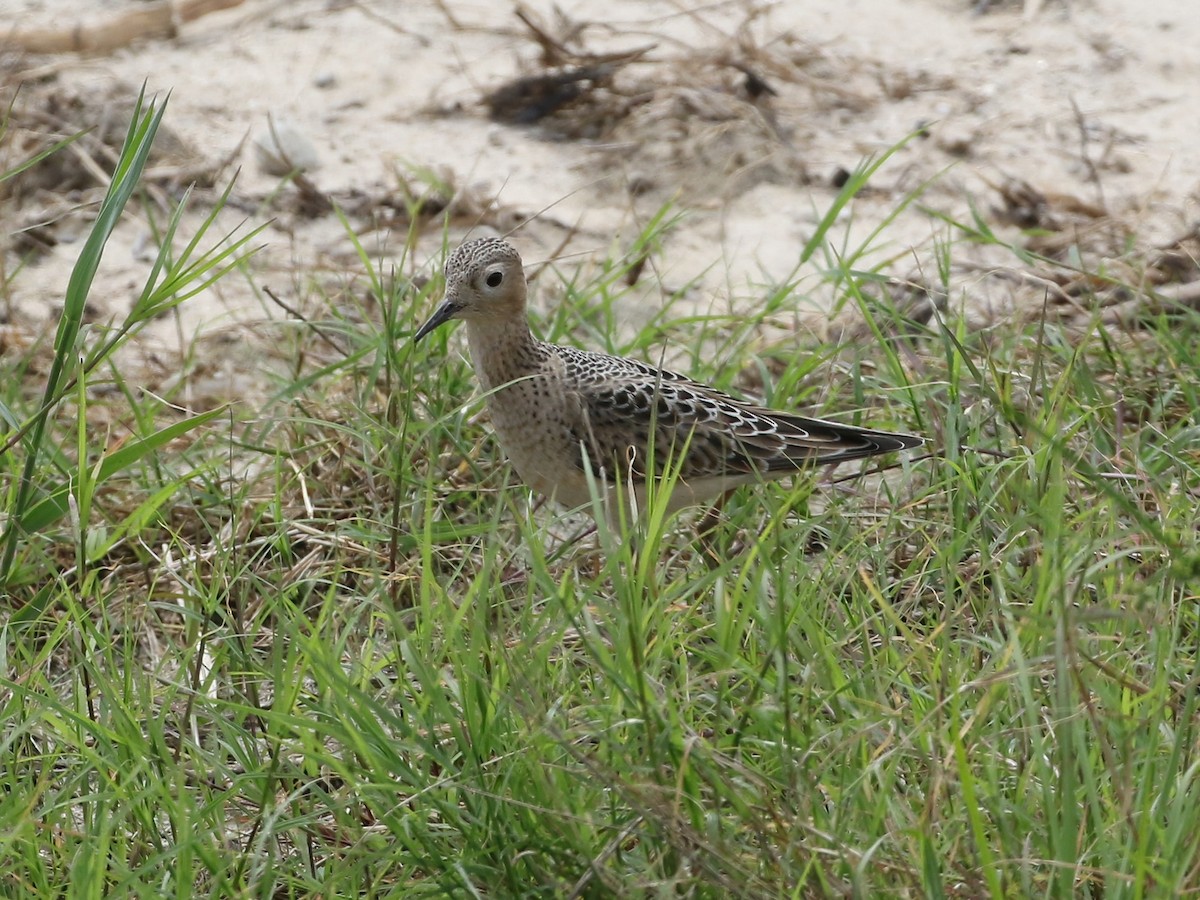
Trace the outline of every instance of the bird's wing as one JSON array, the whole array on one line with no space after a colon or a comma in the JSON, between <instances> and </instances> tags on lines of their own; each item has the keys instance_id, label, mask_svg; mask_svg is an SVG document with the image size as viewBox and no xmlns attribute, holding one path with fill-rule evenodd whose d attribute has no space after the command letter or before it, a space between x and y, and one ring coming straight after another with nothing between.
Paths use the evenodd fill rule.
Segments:
<instances>
[{"instance_id":1,"label":"bird's wing","mask_svg":"<svg viewBox=\"0 0 1200 900\"><path fill-rule=\"evenodd\" d=\"M916 439L783 413L745 402L682 375L629 360L558 347L563 351L567 387L576 394L580 415L572 434L582 447L580 466L585 459L594 472L609 471L614 462L622 473L645 479L647 472L662 473L668 464L679 467L679 476L685 479L751 474L783 474L814 464L840 462L916 445Z\"/></svg>"}]
</instances>

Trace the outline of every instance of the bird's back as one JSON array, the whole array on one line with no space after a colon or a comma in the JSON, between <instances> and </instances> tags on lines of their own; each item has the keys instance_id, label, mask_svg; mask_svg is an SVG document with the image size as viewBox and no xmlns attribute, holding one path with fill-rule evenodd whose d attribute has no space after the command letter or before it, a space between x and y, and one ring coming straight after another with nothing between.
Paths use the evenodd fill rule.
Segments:
<instances>
[{"instance_id":1,"label":"bird's back","mask_svg":"<svg viewBox=\"0 0 1200 900\"><path fill-rule=\"evenodd\" d=\"M621 478L643 479L673 466L683 481L708 480L738 484L762 478L780 477L815 464L842 462L917 446L921 439L834 423L770 409L744 401L678 373L657 368L641 362L573 348L545 345L562 363L564 394L575 394L580 412L574 436L593 471L618 472Z\"/></svg>"}]
</instances>

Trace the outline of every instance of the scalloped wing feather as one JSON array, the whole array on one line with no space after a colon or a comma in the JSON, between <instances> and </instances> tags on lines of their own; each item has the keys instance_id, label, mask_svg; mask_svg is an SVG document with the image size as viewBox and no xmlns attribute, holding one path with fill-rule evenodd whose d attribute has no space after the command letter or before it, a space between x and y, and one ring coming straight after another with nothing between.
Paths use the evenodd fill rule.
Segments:
<instances>
[{"instance_id":1,"label":"scalloped wing feather","mask_svg":"<svg viewBox=\"0 0 1200 900\"><path fill-rule=\"evenodd\" d=\"M651 471L660 475L671 462L684 480L712 478L779 477L813 465L851 460L914 445L904 437L776 411L743 401L679 374L634 361L570 348L554 347L564 362L566 386L577 394L581 419L572 434L583 449L578 463L582 469L585 457L591 470L609 472L613 465L641 480ZM682 461L675 457L686 448Z\"/></svg>"}]
</instances>

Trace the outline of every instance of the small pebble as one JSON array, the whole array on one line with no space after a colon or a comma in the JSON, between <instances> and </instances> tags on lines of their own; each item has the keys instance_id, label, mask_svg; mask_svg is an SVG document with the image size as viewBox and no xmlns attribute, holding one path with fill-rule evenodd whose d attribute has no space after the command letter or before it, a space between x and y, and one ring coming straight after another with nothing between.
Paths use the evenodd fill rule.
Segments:
<instances>
[{"instance_id":1,"label":"small pebble","mask_svg":"<svg viewBox=\"0 0 1200 900\"><path fill-rule=\"evenodd\" d=\"M970 154L977 141L977 135L974 130L962 125L943 125L935 130L935 142L938 147L947 153L959 157L966 157Z\"/></svg>"},{"instance_id":2,"label":"small pebble","mask_svg":"<svg viewBox=\"0 0 1200 900\"><path fill-rule=\"evenodd\" d=\"M319 158L315 147L299 128L288 120L272 117L266 126L254 140L256 158L260 169L267 174L280 177L285 176L296 170L311 171L319 167Z\"/></svg>"}]
</instances>

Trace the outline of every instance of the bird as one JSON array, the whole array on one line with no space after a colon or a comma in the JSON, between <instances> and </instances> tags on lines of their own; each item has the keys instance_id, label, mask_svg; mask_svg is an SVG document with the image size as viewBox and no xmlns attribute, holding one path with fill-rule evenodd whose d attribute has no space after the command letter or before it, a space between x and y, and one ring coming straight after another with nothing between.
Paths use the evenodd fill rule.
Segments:
<instances>
[{"instance_id":1,"label":"bird","mask_svg":"<svg viewBox=\"0 0 1200 900\"><path fill-rule=\"evenodd\" d=\"M918 447L924 438L825 421L755 404L676 372L633 359L546 342L534 337L527 318L527 283L521 256L508 241L486 236L463 242L445 261L443 301L413 335L414 344L455 319L464 322L472 364L484 393L494 432L517 474L529 488L566 506L595 512L594 500L600 499L610 523L621 518L612 499L621 491L644 509L650 482L665 490L667 513L723 498L742 485L787 477L820 465L834 464Z\"/></svg>"}]
</instances>

